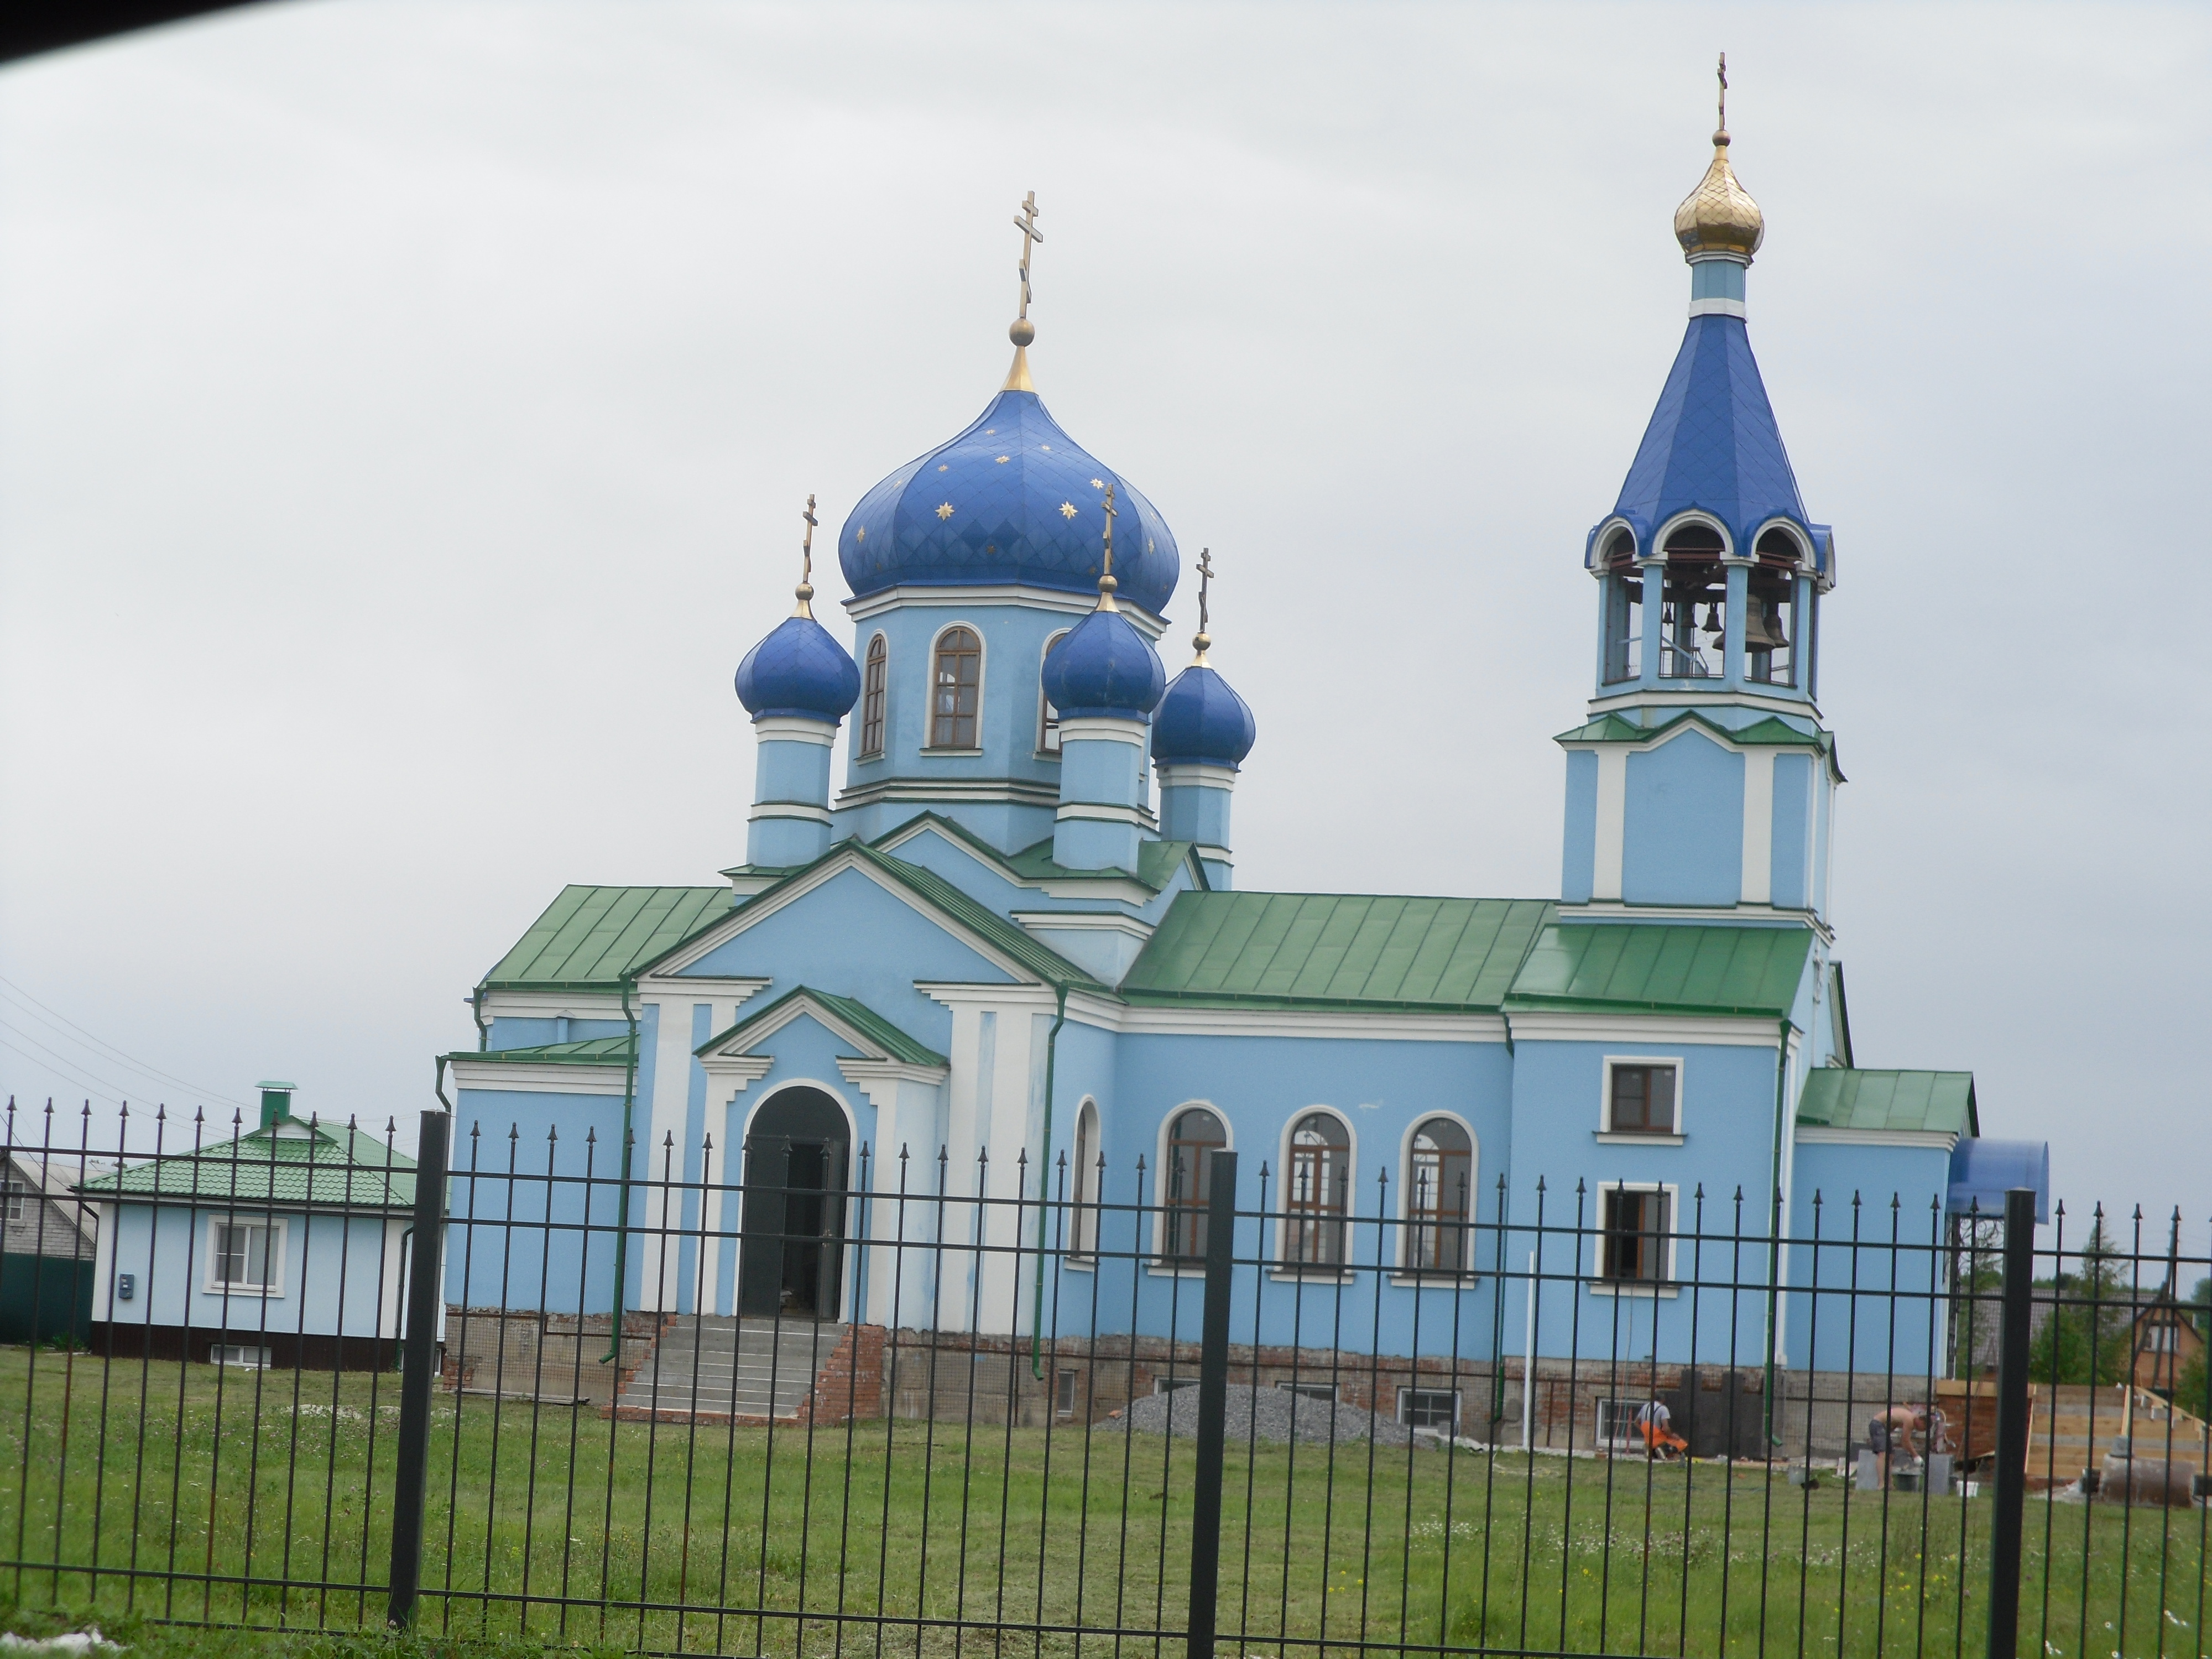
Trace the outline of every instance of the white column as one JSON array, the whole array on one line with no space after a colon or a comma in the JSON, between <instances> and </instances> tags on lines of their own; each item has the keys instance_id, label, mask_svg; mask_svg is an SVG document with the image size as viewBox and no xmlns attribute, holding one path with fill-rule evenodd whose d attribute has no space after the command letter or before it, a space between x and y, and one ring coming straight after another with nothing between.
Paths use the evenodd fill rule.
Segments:
<instances>
[{"instance_id":1,"label":"white column","mask_svg":"<svg viewBox=\"0 0 2212 1659\"><path fill-rule=\"evenodd\" d=\"M1761 746L1743 751L1745 768L1741 847L1741 902L1765 904L1771 902L1774 787L1775 749Z\"/></svg>"},{"instance_id":2,"label":"white column","mask_svg":"<svg viewBox=\"0 0 2212 1659\"><path fill-rule=\"evenodd\" d=\"M1624 745L1611 744L1598 747L1592 898L1619 901L1622 896L1625 841L1626 776L1628 752Z\"/></svg>"}]
</instances>

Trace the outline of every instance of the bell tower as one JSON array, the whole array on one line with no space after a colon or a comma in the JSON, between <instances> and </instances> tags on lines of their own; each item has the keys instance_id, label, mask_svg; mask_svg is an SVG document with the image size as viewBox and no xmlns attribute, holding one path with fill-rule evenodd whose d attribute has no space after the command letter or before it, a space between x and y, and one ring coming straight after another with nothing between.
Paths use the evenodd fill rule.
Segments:
<instances>
[{"instance_id":1,"label":"bell tower","mask_svg":"<svg viewBox=\"0 0 2212 1659\"><path fill-rule=\"evenodd\" d=\"M1747 274L1764 237L1764 216L1731 168L1723 58L1721 119L1706 174L1674 214L1674 230L1692 275L1688 327L1614 507L1588 535L1584 564L1597 589L1595 687L1587 722L1558 738L1568 754L1562 902L1598 911L1801 915L1825 927L1833 789L1843 780L1817 705L1820 603L1836 580L1832 532L1808 518L1747 334Z\"/></svg>"}]
</instances>

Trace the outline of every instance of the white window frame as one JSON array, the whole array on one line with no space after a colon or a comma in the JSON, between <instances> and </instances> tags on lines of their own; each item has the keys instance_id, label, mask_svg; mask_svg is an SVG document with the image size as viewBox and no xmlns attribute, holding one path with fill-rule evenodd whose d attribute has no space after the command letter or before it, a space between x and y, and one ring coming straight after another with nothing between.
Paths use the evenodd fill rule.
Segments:
<instances>
[{"instance_id":1,"label":"white window frame","mask_svg":"<svg viewBox=\"0 0 2212 1659\"><path fill-rule=\"evenodd\" d=\"M1358 1157L1358 1128L1347 1114L1325 1103L1314 1102L1287 1115L1279 1136L1277 1202L1279 1212L1276 1221L1272 1276L1282 1279L1304 1279L1338 1283L1352 1283L1356 1275L1351 1260L1355 1245ZM1335 1264L1299 1262L1290 1260L1290 1184L1294 1166L1293 1134L1299 1123L1316 1113L1334 1119L1346 1134L1344 1153L1347 1178L1340 1223L1343 1229L1343 1259Z\"/></svg>"},{"instance_id":2,"label":"white window frame","mask_svg":"<svg viewBox=\"0 0 2212 1659\"><path fill-rule=\"evenodd\" d=\"M1036 751L1038 756L1058 759L1062 753L1057 738L1060 723L1059 715L1042 683L1042 669L1044 659L1056 643L1072 632L1072 629L1061 629L1048 635L1040 654L1039 711Z\"/></svg>"},{"instance_id":3,"label":"white window frame","mask_svg":"<svg viewBox=\"0 0 2212 1659\"><path fill-rule=\"evenodd\" d=\"M31 1184L11 1169L0 1180L0 1198L4 1198L4 1220L11 1224L24 1220L31 1190Z\"/></svg>"},{"instance_id":4,"label":"white window frame","mask_svg":"<svg viewBox=\"0 0 2212 1659\"><path fill-rule=\"evenodd\" d=\"M1054 1413L1056 1417L1071 1418L1075 1414L1079 1404L1079 1374L1076 1369L1062 1367L1056 1370L1054 1382Z\"/></svg>"},{"instance_id":5,"label":"white window frame","mask_svg":"<svg viewBox=\"0 0 2212 1659\"><path fill-rule=\"evenodd\" d=\"M282 1299L289 1260L289 1218L264 1215L254 1211L232 1213L216 1212L209 1216L205 1237L204 1287L207 1295ZM270 1231L269 1279L265 1284L255 1285L222 1281L216 1277L220 1229L230 1226L265 1227Z\"/></svg>"},{"instance_id":6,"label":"white window frame","mask_svg":"<svg viewBox=\"0 0 2212 1659\"><path fill-rule=\"evenodd\" d=\"M1593 1437L1595 1447L1615 1451L1643 1451L1646 1445L1638 1422L1638 1413L1656 1395L1600 1396L1595 1405ZM1605 1431L1610 1426L1617 1431L1609 1437ZM1626 1433L1619 1432L1625 1422Z\"/></svg>"},{"instance_id":7,"label":"white window frame","mask_svg":"<svg viewBox=\"0 0 2212 1659\"><path fill-rule=\"evenodd\" d=\"M1170 1173L1170 1146L1173 1124L1185 1111L1200 1108L1211 1113L1222 1126L1225 1138L1220 1152L1234 1152L1237 1131L1227 1111L1209 1098L1192 1098L1176 1104L1162 1117L1157 1133L1155 1180L1151 1202L1154 1222L1153 1237L1147 1262L1148 1271L1158 1275L1204 1278L1203 1264L1196 1261L1170 1262L1166 1254L1169 1203L1165 1185Z\"/></svg>"},{"instance_id":8,"label":"white window frame","mask_svg":"<svg viewBox=\"0 0 2212 1659\"><path fill-rule=\"evenodd\" d=\"M1596 1258L1589 1284L1593 1294L1671 1297L1680 1294L1678 1271L1680 1234L1680 1188L1679 1183L1610 1179L1600 1182L1595 1243ZM1663 1237L1666 1254L1664 1279L1656 1281L1621 1279L1607 1277L1602 1271L1605 1239L1608 1231L1607 1206L1610 1195L1622 1193L1660 1194L1668 1198L1668 1224Z\"/></svg>"},{"instance_id":9,"label":"white window frame","mask_svg":"<svg viewBox=\"0 0 2212 1659\"><path fill-rule=\"evenodd\" d=\"M1412 1426L1413 1398L1416 1394L1431 1395L1449 1394L1451 1400L1450 1434L1457 1435L1460 1430L1462 1407L1462 1391L1457 1388L1437 1388L1413 1384L1398 1386L1396 1421L1402 1426Z\"/></svg>"},{"instance_id":10,"label":"white window frame","mask_svg":"<svg viewBox=\"0 0 2212 1659\"><path fill-rule=\"evenodd\" d=\"M975 622L954 619L945 623L931 637L922 665L925 697L921 749L924 755L951 757L981 755L983 751L990 653L985 629ZM947 634L958 629L966 629L978 641L975 727L975 740L973 747L939 746L933 744L935 729L935 662L940 644Z\"/></svg>"},{"instance_id":11,"label":"white window frame","mask_svg":"<svg viewBox=\"0 0 2212 1659\"><path fill-rule=\"evenodd\" d=\"M1069 1244L1065 1266L1087 1271L1095 1269L1098 1246L1100 1187L1100 1118L1095 1097L1085 1095L1078 1108L1073 1162L1075 1165L1070 1194Z\"/></svg>"},{"instance_id":12,"label":"white window frame","mask_svg":"<svg viewBox=\"0 0 2212 1659\"><path fill-rule=\"evenodd\" d=\"M1609 1144L1660 1146L1680 1146L1686 1139L1685 1126L1687 1068L1683 1055L1653 1054L1606 1054L1601 1056L1601 1101L1597 1139ZM1613 1126L1614 1070L1622 1066L1671 1066L1674 1073L1673 1130L1668 1133L1637 1130L1615 1130Z\"/></svg>"},{"instance_id":13,"label":"white window frame","mask_svg":"<svg viewBox=\"0 0 2212 1659\"><path fill-rule=\"evenodd\" d=\"M1478 1270L1474 1261L1477 1235L1474 1224L1480 1208L1481 1143L1472 1125L1458 1113L1448 1110L1434 1109L1420 1112L1407 1126L1401 1137L1399 1162L1398 1238L1395 1278L1413 1281L1445 1281L1474 1275ZM1410 1177L1414 1153L1414 1137L1424 1124L1440 1119L1453 1123L1467 1135L1469 1142L1468 1170L1468 1212L1466 1223L1468 1261L1457 1273L1414 1267L1407 1260L1416 1222L1412 1207L1413 1186Z\"/></svg>"}]
</instances>

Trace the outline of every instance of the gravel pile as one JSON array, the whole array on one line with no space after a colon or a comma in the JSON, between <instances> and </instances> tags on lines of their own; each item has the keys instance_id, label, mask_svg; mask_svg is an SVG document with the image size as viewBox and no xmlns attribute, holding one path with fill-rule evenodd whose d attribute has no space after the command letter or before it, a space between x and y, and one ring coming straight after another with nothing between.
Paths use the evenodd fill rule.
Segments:
<instances>
[{"instance_id":1,"label":"gravel pile","mask_svg":"<svg viewBox=\"0 0 2212 1659\"><path fill-rule=\"evenodd\" d=\"M1275 1389L1231 1384L1227 1389L1225 1432L1229 1442L1352 1442L1372 1438L1381 1444L1406 1445L1410 1436L1405 1427L1370 1411ZM1124 1413L1098 1425L1103 1428L1126 1426L1140 1432L1195 1437L1198 1420L1198 1389L1189 1386L1168 1394L1139 1398Z\"/></svg>"}]
</instances>

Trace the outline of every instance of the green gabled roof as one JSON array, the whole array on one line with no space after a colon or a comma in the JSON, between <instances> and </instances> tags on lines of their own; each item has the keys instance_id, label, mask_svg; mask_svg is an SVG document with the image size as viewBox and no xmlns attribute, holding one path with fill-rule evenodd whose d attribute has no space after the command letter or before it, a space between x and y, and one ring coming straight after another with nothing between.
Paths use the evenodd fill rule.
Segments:
<instances>
[{"instance_id":1,"label":"green gabled roof","mask_svg":"<svg viewBox=\"0 0 2212 1659\"><path fill-rule=\"evenodd\" d=\"M1978 1109L1972 1073L1820 1067L1808 1074L1798 1106L1799 1125L1863 1131L1917 1131L1978 1135Z\"/></svg>"},{"instance_id":2,"label":"green gabled roof","mask_svg":"<svg viewBox=\"0 0 2212 1659\"><path fill-rule=\"evenodd\" d=\"M1505 1006L1514 1009L1784 1016L1795 1002L1813 935L1806 928L1602 923L1549 926L1537 941L1515 981Z\"/></svg>"},{"instance_id":3,"label":"green gabled roof","mask_svg":"<svg viewBox=\"0 0 2212 1659\"><path fill-rule=\"evenodd\" d=\"M624 974L663 952L733 905L733 895L728 887L603 887L571 884L560 894L482 982L487 989L616 989Z\"/></svg>"},{"instance_id":4,"label":"green gabled roof","mask_svg":"<svg viewBox=\"0 0 2212 1659\"><path fill-rule=\"evenodd\" d=\"M625 1035L501 1049L459 1051L444 1057L450 1061L541 1065L626 1066L635 1054L635 1040Z\"/></svg>"},{"instance_id":5,"label":"green gabled roof","mask_svg":"<svg viewBox=\"0 0 2212 1659\"><path fill-rule=\"evenodd\" d=\"M1547 901L1236 892L1185 892L1178 895L1120 989L1132 1003L1193 1001L1221 1006L1352 1006L1383 1010L1492 1009L1499 1006L1532 940L1553 913Z\"/></svg>"},{"instance_id":6,"label":"green gabled roof","mask_svg":"<svg viewBox=\"0 0 2212 1659\"><path fill-rule=\"evenodd\" d=\"M415 1161L357 1129L315 1125L295 1118L287 1126L310 1133L279 1135L270 1128L256 1129L238 1139L133 1164L118 1172L84 1182L78 1189L88 1195L221 1200L238 1204L351 1207L357 1210L411 1208L415 1199Z\"/></svg>"},{"instance_id":7,"label":"green gabled roof","mask_svg":"<svg viewBox=\"0 0 2212 1659\"><path fill-rule=\"evenodd\" d=\"M1059 866L1051 857L1052 842L1049 837L1006 858L1004 861L1015 873L1027 881L1101 879L1131 879L1127 872L1073 870ZM1196 847L1194 842L1147 840L1139 843L1138 868L1133 879L1155 893L1164 889Z\"/></svg>"},{"instance_id":8,"label":"green gabled roof","mask_svg":"<svg viewBox=\"0 0 2212 1659\"><path fill-rule=\"evenodd\" d=\"M1694 710L1683 710L1654 726L1642 725L1615 711L1603 714L1580 726L1557 735L1553 741L1563 744L1601 743L1648 743L1686 722L1704 727L1728 742L1741 746L1809 747L1832 758L1835 746L1833 734L1821 728L1808 733L1770 714L1741 728L1728 727Z\"/></svg>"},{"instance_id":9,"label":"green gabled roof","mask_svg":"<svg viewBox=\"0 0 2212 1659\"><path fill-rule=\"evenodd\" d=\"M746 899L738 909L761 904L831 860L848 855L861 860L927 900L931 905L981 937L1047 983L1097 991L1107 989L1085 971L934 872L887 854L857 839L836 843L816 860L789 872L783 879ZM715 914L647 953L641 953L632 965L641 971L720 925L729 918Z\"/></svg>"},{"instance_id":10,"label":"green gabled roof","mask_svg":"<svg viewBox=\"0 0 2212 1659\"><path fill-rule=\"evenodd\" d=\"M936 1067L949 1066L948 1060L860 1001L801 986L699 1046L694 1052L700 1054L746 1040L748 1036L795 1000L811 1000L850 1026L892 1058L913 1065Z\"/></svg>"}]
</instances>

